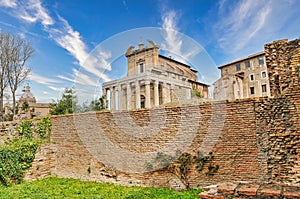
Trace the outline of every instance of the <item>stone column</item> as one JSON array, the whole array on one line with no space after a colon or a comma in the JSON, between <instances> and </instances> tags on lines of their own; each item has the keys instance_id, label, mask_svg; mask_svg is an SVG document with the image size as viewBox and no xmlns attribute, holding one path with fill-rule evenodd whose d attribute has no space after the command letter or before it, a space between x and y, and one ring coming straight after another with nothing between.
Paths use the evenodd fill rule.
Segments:
<instances>
[{"instance_id":1,"label":"stone column","mask_svg":"<svg viewBox=\"0 0 300 199\"><path fill-rule=\"evenodd\" d=\"M157 80L156 82L155 80L154 85L154 106L157 107L159 106L159 92L158 85L159 85Z\"/></svg>"},{"instance_id":2,"label":"stone column","mask_svg":"<svg viewBox=\"0 0 300 199\"><path fill-rule=\"evenodd\" d=\"M171 84L170 89L170 93L169 97L170 95L169 102L174 102L174 99L175 95L174 97L175 91L174 93L175 85L173 84Z\"/></svg>"},{"instance_id":3,"label":"stone column","mask_svg":"<svg viewBox=\"0 0 300 199\"><path fill-rule=\"evenodd\" d=\"M127 83L127 91L126 89L127 93L127 100L126 98L127 104L127 110L130 110L131 108L131 87L130 83Z\"/></svg>"},{"instance_id":4,"label":"stone column","mask_svg":"<svg viewBox=\"0 0 300 199\"><path fill-rule=\"evenodd\" d=\"M114 87L110 87L110 110L115 110L115 94Z\"/></svg>"},{"instance_id":5,"label":"stone column","mask_svg":"<svg viewBox=\"0 0 300 199\"><path fill-rule=\"evenodd\" d=\"M141 108L140 93L140 87L138 79L135 83L135 88L136 86L135 90L136 88L136 109L137 109Z\"/></svg>"},{"instance_id":6,"label":"stone column","mask_svg":"<svg viewBox=\"0 0 300 199\"><path fill-rule=\"evenodd\" d=\"M104 101L103 101L105 109L109 108L107 106L108 95L107 97L107 90L108 89L104 88L102 90L102 96L104 96L104 100L103 98Z\"/></svg>"},{"instance_id":7,"label":"stone column","mask_svg":"<svg viewBox=\"0 0 300 199\"><path fill-rule=\"evenodd\" d=\"M123 110L123 104L122 106L123 102L123 93L122 86L120 83L118 86L118 110Z\"/></svg>"},{"instance_id":8,"label":"stone column","mask_svg":"<svg viewBox=\"0 0 300 199\"><path fill-rule=\"evenodd\" d=\"M164 82L162 85L162 100L163 104L170 102L169 101L170 95L169 97L170 93L168 87L168 85Z\"/></svg>"},{"instance_id":9,"label":"stone column","mask_svg":"<svg viewBox=\"0 0 300 199\"><path fill-rule=\"evenodd\" d=\"M151 81L147 80L145 82L145 96L146 94L145 99L145 108L151 108L151 101L150 86L150 82Z\"/></svg>"}]
</instances>

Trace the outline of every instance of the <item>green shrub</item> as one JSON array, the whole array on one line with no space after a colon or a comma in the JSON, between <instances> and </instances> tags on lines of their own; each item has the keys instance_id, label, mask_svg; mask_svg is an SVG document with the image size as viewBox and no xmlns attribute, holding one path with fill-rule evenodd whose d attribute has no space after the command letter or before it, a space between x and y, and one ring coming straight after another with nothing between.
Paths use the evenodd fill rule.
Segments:
<instances>
[{"instance_id":1,"label":"green shrub","mask_svg":"<svg viewBox=\"0 0 300 199\"><path fill-rule=\"evenodd\" d=\"M37 126L36 130L35 130L37 134L38 134L40 138L45 138L50 135L50 134L52 127L51 121L49 117L45 117L37 121Z\"/></svg>"},{"instance_id":2,"label":"green shrub","mask_svg":"<svg viewBox=\"0 0 300 199\"><path fill-rule=\"evenodd\" d=\"M192 92L192 96L194 97L203 98L203 96L199 90L193 89Z\"/></svg>"},{"instance_id":3,"label":"green shrub","mask_svg":"<svg viewBox=\"0 0 300 199\"><path fill-rule=\"evenodd\" d=\"M32 120L24 120L24 122L23 120L19 126L18 130L20 137L24 137L28 139L31 139L32 137Z\"/></svg>"},{"instance_id":4,"label":"green shrub","mask_svg":"<svg viewBox=\"0 0 300 199\"><path fill-rule=\"evenodd\" d=\"M13 143L5 145L1 147L0 148L0 183L4 184L5 185L9 185L12 183L18 183L22 181L25 170L29 168L35 156L35 153L38 146L38 142L36 141L29 140L25 138L23 138L23 139L15 141Z\"/></svg>"},{"instance_id":5,"label":"green shrub","mask_svg":"<svg viewBox=\"0 0 300 199\"><path fill-rule=\"evenodd\" d=\"M36 151L38 147L43 140L50 133L52 125L49 117L40 119L36 122L37 126L35 130L38 135L38 139L33 140L33 121L31 120L22 121L19 125L18 129L19 137L14 139L11 143L8 143L0 147L0 184L9 185L13 183L18 183L22 181L24 172L31 166L33 159L34 161Z\"/></svg>"}]
</instances>

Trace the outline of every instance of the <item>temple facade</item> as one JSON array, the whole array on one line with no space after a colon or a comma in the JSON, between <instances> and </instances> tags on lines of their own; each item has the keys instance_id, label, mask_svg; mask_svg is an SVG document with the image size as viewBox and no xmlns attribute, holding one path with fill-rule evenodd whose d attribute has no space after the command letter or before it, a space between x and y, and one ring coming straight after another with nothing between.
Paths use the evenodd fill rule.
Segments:
<instances>
[{"instance_id":1,"label":"temple facade","mask_svg":"<svg viewBox=\"0 0 300 199\"><path fill-rule=\"evenodd\" d=\"M128 64L127 76L123 78L103 83L102 88L103 94L107 99L107 106L109 110L129 110L143 108L151 108L172 103L177 103L181 104L191 101L196 97L201 98L208 98L208 85L200 82L198 82L197 71L193 69L188 65L175 60L170 57L167 57L159 54L159 46L152 41L148 40L150 46L145 46L141 42L137 50L133 45L129 47L125 54L127 58Z\"/></svg>"}]
</instances>

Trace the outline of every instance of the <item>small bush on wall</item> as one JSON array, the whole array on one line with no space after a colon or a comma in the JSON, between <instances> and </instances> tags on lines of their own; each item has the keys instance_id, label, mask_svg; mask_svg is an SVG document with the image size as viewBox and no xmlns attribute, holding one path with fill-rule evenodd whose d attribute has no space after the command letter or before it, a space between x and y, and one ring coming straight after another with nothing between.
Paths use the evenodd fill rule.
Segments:
<instances>
[{"instance_id":1,"label":"small bush on wall","mask_svg":"<svg viewBox=\"0 0 300 199\"><path fill-rule=\"evenodd\" d=\"M27 120L23 121L19 124L18 129L19 137L15 138L12 142L4 144L0 148L0 183L7 186L13 183L20 183L23 179L23 175L26 170L31 167L33 160L34 160L36 151L39 146L47 137L50 133L52 125L50 119L47 117L36 121L31 120ZM32 136L36 134L39 136ZM36 128L32 127L36 125Z\"/></svg>"}]
</instances>

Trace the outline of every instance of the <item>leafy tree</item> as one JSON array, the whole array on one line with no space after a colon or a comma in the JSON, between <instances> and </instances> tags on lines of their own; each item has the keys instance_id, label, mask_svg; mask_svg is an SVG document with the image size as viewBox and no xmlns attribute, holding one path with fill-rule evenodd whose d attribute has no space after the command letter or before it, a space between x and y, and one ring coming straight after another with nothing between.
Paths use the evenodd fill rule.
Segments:
<instances>
[{"instance_id":1,"label":"leafy tree","mask_svg":"<svg viewBox=\"0 0 300 199\"><path fill-rule=\"evenodd\" d=\"M88 108L89 111L98 111L102 110L106 108L105 105L105 99L103 95L101 98L94 100L92 100Z\"/></svg>"},{"instance_id":2,"label":"leafy tree","mask_svg":"<svg viewBox=\"0 0 300 199\"><path fill-rule=\"evenodd\" d=\"M62 98L56 102L54 102L49 106L51 107L50 114L54 115L67 114L71 114L77 112L78 108L77 101L77 97L74 90L72 89L65 88L63 95L62 93Z\"/></svg>"},{"instance_id":3,"label":"leafy tree","mask_svg":"<svg viewBox=\"0 0 300 199\"><path fill-rule=\"evenodd\" d=\"M22 103L22 110L26 112L27 112L30 107L29 106L28 101L27 103L26 101Z\"/></svg>"}]
</instances>

